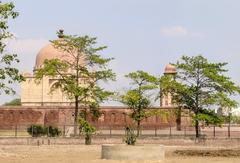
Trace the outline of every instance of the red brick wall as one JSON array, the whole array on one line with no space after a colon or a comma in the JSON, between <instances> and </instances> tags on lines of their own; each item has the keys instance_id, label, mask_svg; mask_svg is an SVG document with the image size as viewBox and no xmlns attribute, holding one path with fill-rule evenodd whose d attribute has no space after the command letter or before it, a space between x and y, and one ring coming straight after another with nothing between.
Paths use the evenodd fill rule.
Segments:
<instances>
[{"instance_id":1,"label":"red brick wall","mask_svg":"<svg viewBox=\"0 0 240 163\"><path fill-rule=\"evenodd\" d=\"M8 107L2 106L0 109L0 128L6 128L13 127L16 125L21 126L34 124L51 125L58 126L69 125L73 125L73 119L74 107L46 107L48 106L40 107L22 107L24 106ZM101 111L102 115L98 120L93 121L91 117L87 117L94 125L100 128L120 128L133 123L129 116L130 110L125 107L119 107L101 107ZM156 116L149 117L142 121L142 126L145 128L159 127L168 126L171 124L171 126L175 126L175 115L174 108L160 108L166 112L170 112L168 117ZM182 124L186 125L189 124L189 120L188 115L184 114L182 116Z\"/></svg>"}]
</instances>

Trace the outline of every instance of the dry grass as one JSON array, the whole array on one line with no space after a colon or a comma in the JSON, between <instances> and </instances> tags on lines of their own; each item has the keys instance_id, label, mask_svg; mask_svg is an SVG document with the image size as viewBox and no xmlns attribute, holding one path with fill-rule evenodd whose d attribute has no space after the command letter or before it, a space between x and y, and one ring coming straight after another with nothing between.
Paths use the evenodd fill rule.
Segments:
<instances>
[{"instance_id":1,"label":"dry grass","mask_svg":"<svg viewBox=\"0 0 240 163\"><path fill-rule=\"evenodd\" d=\"M232 149L234 150L228 149L216 149L218 150L212 149L208 150L204 149L206 150L188 149L190 150L178 150L174 151L174 155L175 154L179 156L191 156L191 157L195 156L206 157L204 156L215 157L240 157L240 150L238 149Z\"/></svg>"}]
</instances>

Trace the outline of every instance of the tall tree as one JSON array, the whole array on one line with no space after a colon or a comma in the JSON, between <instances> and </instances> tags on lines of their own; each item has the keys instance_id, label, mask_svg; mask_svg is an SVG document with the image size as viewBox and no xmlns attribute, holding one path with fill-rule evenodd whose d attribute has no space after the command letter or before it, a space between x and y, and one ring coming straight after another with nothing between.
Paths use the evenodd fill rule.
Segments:
<instances>
[{"instance_id":1,"label":"tall tree","mask_svg":"<svg viewBox=\"0 0 240 163\"><path fill-rule=\"evenodd\" d=\"M152 84L153 81L157 79L156 78L146 72L142 71L137 71L135 72L129 73L129 74L125 76L132 81L131 82L130 84L134 87L132 88L126 92L126 94L121 96L121 102L126 105L132 110L131 117L137 124L137 135L138 137L140 133L141 121L146 118L147 118L148 114L147 115L147 110L150 106L151 102L149 91L155 88L155 85Z\"/></svg>"},{"instance_id":2,"label":"tall tree","mask_svg":"<svg viewBox=\"0 0 240 163\"><path fill-rule=\"evenodd\" d=\"M173 96L174 102L178 105L190 110L194 115L193 117L195 126L196 136L198 138L200 134L199 122L203 121L214 124L222 122L221 121L218 116L212 111L215 107L219 106L227 108L232 108L237 106L237 102L235 100L231 99L231 95L238 94L240 93L240 89L230 78L226 76L227 69L225 69L226 63L210 63L207 59L200 55L198 56L189 57L184 55L175 65L177 67L178 73L176 77L176 81L170 81L165 88L169 87L174 91Z\"/></svg>"},{"instance_id":3,"label":"tall tree","mask_svg":"<svg viewBox=\"0 0 240 163\"><path fill-rule=\"evenodd\" d=\"M17 13L14 9L15 6L12 2L8 3L4 3L0 1L0 56L0 94L3 92L7 94L15 93L15 91L9 86L15 82L19 82L23 80L23 76L19 75L19 70L11 65L16 63L20 62L19 61L16 54L11 54L6 52L6 40L10 39L13 35L8 31L8 21L10 18L15 19L18 15L18 11Z\"/></svg>"},{"instance_id":4,"label":"tall tree","mask_svg":"<svg viewBox=\"0 0 240 163\"><path fill-rule=\"evenodd\" d=\"M171 84L174 79L175 81L176 74L172 74L170 75L164 75L160 77L156 77L156 80L153 81L153 83L155 86L157 91L157 95L156 96L155 101L159 100L160 104L160 106L162 105L164 101L163 102L164 96L167 97L170 95L171 96L173 96L174 92ZM181 130L181 107L177 106L179 107L174 106L177 108L173 110L175 111L174 112L176 117L176 126L177 130ZM170 105L174 104L171 102L172 104Z\"/></svg>"},{"instance_id":5,"label":"tall tree","mask_svg":"<svg viewBox=\"0 0 240 163\"><path fill-rule=\"evenodd\" d=\"M108 64L113 58L104 58L98 53L107 47L106 46L96 47L96 39L88 36L80 36L64 35L62 29L58 33L60 39L52 41L54 47L58 49L63 52L63 59L58 59L46 60L43 67L37 70L36 75L37 79L40 79L44 76L51 76L56 77L56 76L60 79L55 88L60 88L67 94L69 98L74 99L75 103L74 121L74 125L77 126L78 122L79 108L79 104L84 108L82 114L80 114L83 119L87 122L87 112L93 113L93 116L99 116L99 107L100 103L107 99L112 93L99 86L99 82L102 81L115 80L115 75L112 70L108 68ZM75 135L77 130L75 126L74 133Z\"/></svg>"}]
</instances>

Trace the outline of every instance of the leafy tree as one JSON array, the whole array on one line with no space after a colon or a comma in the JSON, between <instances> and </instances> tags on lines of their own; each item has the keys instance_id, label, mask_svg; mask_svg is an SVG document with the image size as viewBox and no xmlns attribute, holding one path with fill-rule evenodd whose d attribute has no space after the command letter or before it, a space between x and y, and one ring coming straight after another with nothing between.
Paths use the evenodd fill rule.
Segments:
<instances>
[{"instance_id":1,"label":"leafy tree","mask_svg":"<svg viewBox=\"0 0 240 163\"><path fill-rule=\"evenodd\" d=\"M10 101L11 102L6 102L6 103L2 105L5 106L21 106L21 99L17 98Z\"/></svg>"},{"instance_id":2,"label":"leafy tree","mask_svg":"<svg viewBox=\"0 0 240 163\"><path fill-rule=\"evenodd\" d=\"M233 124L240 124L240 116L234 115L233 115L231 120ZM226 123L227 122L227 118L225 118Z\"/></svg>"},{"instance_id":3,"label":"leafy tree","mask_svg":"<svg viewBox=\"0 0 240 163\"><path fill-rule=\"evenodd\" d=\"M151 83L154 79L155 81L155 77L151 75L146 72L142 71L137 71L135 72L129 73L129 74L125 76L131 80L131 84L133 87L133 88L127 91L125 95L122 95L120 101L124 104L126 105L132 110L131 117L137 124L137 136L139 136L140 130L141 121L147 117L147 110L150 106L151 102L149 91L154 89L156 87Z\"/></svg>"},{"instance_id":4,"label":"leafy tree","mask_svg":"<svg viewBox=\"0 0 240 163\"><path fill-rule=\"evenodd\" d=\"M237 102L229 97L229 96L240 93L240 88L228 77L224 74L228 71L224 68L228 63L210 63L205 57L198 55L200 56L187 57L189 56L184 56L174 65L177 67L178 73L176 77L176 81L170 81L165 88L170 87L174 93L173 92L173 96L174 102L178 105L190 110L194 114L193 118L195 127L196 135L197 139L200 135L199 130L199 121L205 121L206 123L210 123L217 124L222 123L222 120L213 112L208 111L214 109L212 108L219 106L225 108L232 108L237 106Z\"/></svg>"},{"instance_id":5,"label":"leafy tree","mask_svg":"<svg viewBox=\"0 0 240 163\"><path fill-rule=\"evenodd\" d=\"M196 120L202 123L207 126L212 125L219 126L221 127L224 122L224 118L223 117L218 115L212 110L201 110L199 114L195 115L193 115L193 125L196 121Z\"/></svg>"},{"instance_id":6,"label":"leafy tree","mask_svg":"<svg viewBox=\"0 0 240 163\"><path fill-rule=\"evenodd\" d=\"M175 74L174 76L172 75L164 75L160 77L155 77L155 81L154 79L152 83L155 85L155 89L157 90L157 94L155 100L155 101L159 100L161 104L162 100L161 102L162 97L169 94L170 92L172 95L173 90L172 92L172 88L170 84L171 84L171 81L175 79Z\"/></svg>"},{"instance_id":7,"label":"leafy tree","mask_svg":"<svg viewBox=\"0 0 240 163\"><path fill-rule=\"evenodd\" d=\"M99 105L113 93L100 87L98 83L102 81L115 80L115 75L112 70L108 68L108 64L113 58L104 58L98 53L107 47L106 46L96 47L96 39L88 36L80 36L64 35L62 29L58 33L60 39L52 41L54 47L58 49L63 52L64 60L58 59L46 60L43 67L37 70L36 75L37 79L41 79L44 75L45 76L59 77L60 79L56 85L56 88L61 88L63 92L67 94L70 99L74 99L75 103L74 122L75 126L74 131L74 135L76 135L77 129L79 110L79 104L83 109L80 115L83 119L87 121L87 113L92 113L93 116L99 116Z\"/></svg>"},{"instance_id":8,"label":"leafy tree","mask_svg":"<svg viewBox=\"0 0 240 163\"><path fill-rule=\"evenodd\" d=\"M9 86L15 82L19 82L23 80L23 76L20 75L18 69L12 66L12 64L18 63L19 61L16 54L11 54L6 52L6 40L11 38L13 36L8 30L8 21L10 18L14 19L19 15L18 12L14 11L14 5L12 2L6 3L4 3L0 1L0 56L0 93L3 92L7 94L15 93L15 91Z\"/></svg>"},{"instance_id":9,"label":"leafy tree","mask_svg":"<svg viewBox=\"0 0 240 163\"><path fill-rule=\"evenodd\" d=\"M157 89L157 95L155 99L155 101L160 101L160 106L162 102L163 104L162 98L165 96L169 96L167 95L171 94L171 97L174 92L172 88L171 81L175 80L176 75L174 74L168 74L170 75L165 75L160 77L156 77L156 79L152 82L155 86L156 91ZM175 110L174 108L174 113L176 117L176 125L177 130L181 130L181 116L182 108L178 106ZM168 115L165 114L167 113L156 111L159 112L155 115L167 116L169 117L169 113Z\"/></svg>"}]
</instances>

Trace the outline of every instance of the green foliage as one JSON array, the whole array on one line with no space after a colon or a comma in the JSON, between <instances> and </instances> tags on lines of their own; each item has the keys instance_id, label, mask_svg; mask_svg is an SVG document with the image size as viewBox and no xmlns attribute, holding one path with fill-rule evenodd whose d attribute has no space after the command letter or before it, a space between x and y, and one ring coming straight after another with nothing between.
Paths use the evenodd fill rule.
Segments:
<instances>
[{"instance_id":1,"label":"green foliage","mask_svg":"<svg viewBox=\"0 0 240 163\"><path fill-rule=\"evenodd\" d=\"M157 108L150 110L146 112L146 117L158 116L159 117L164 119L168 119L170 117L170 113L169 112L165 110L161 110Z\"/></svg>"},{"instance_id":2,"label":"green foliage","mask_svg":"<svg viewBox=\"0 0 240 163\"><path fill-rule=\"evenodd\" d=\"M5 106L21 106L21 99L17 98L18 99L14 99L9 102L7 102L4 104L2 105Z\"/></svg>"},{"instance_id":3,"label":"green foliage","mask_svg":"<svg viewBox=\"0 0 240 163\"><path fill-rule=\"evenodd\" d=\"M130 74L125 75L126 78L127 76L127 78L132 80L131 84L134 86L134 85L138 87L141 87L141 90L150 90L156 87L156 86L151 83L157 80L156 79L155 77L151 75L146 72L139 70L139 71L128 73Z\"/></svg>"},{"instance_id":4,"label":"green foliage","mask_svg":"<svg viewBox=\"0 0 240 163\"><path fill-rule=\"evenodd\" d=\"M102 102L110 98L114 93L99 86L99 82L105 81L109 81L115 80L115 74L108 67L109 62L114 58L105 58L98 54L107 47L105 46L96 47L97 42L97 38L88 36L64 35L61 30L58 34L61 38L61 39L51 41L55 48L63 52L65 60L56 59L48 60L44 61L44 66L40 69L36 70L36 75L38 82L45 76L60 77L59 81L53 89L60 88L68 95L69 99L75 99L75 105L74 122L76 127L78 118L78 110L80 103L83 109L81 114L86 121L87 119L87 114L91 114L96 118L98 118L99 106ZM76 129L75 127L74 132L76 135Z\"/></svg>"},{"instance_id":5,"label":"green foliage","mask_svg":"<svg viewBox=\"0 0 240 163\"><path fill-rule=\"evenodd\" d=\"M57 137L61 135L61 130L56 127L50 126L46 127L46 128L48 135L48 137Z\"/></svg>"},{"instance_id":6,"label":"green foliage","mask_svg":"<svg viewBox=\"0 0 240 163\"><path fill-rule=\"evenodd\" d=\"M124 140L127 145L135 145L137 138L136 134L135 134L133 129L129 127L126 127L125 132L126 132L126 136L125 136Z\"/></svg>"},{"instance_id":7,"label":"green foliage","mask_svg":"<svg viewBox=\"0 0 240 163\"><path fill-rule=\"evenodd\" d=\"M91 143L91 139L93 134L95 134L96 130L96 128L92 126L89 122L84 119L80 117L79 116L78 122L79 126L79 130L81 134L85 135L85 143L86 145L90 145Z\"/></svg>"},{"instance_id":8,"label":"green foliage","mask_svg":"<svg viewBox=\"0 0 240 163\"><path fill-rule=\"evenodd\" d=\"M136 90L129 90L126 94L122 96L122 103L123 103L129 107L132 111L131 118L133 118L134 121L139 122L137 121L142 121L145 117L146 119L146 110L143 110L148 108L150 104L150 100L146 97L145 97Z\"/></svg>"},{"instance_id":9,"label":"green foliage","mask_svg":"<svg viewBox=\"0 0 240 163\"><path fill-rule=\"evenodd\" d=\"M172 85L173 79L176 77L174 76L168 75L164 75L160 77L155 77L155 79L151 80L152 85L153 89L157 90L158 93L157 94L155 98L155 101L160 100L163 96L169 94L167 93L171 93L173 92L172 88L173 89Z\"/></svg>"},{"instance_id":10,"label":"green foliage","mask_svg":"<svg viewBox=\"0 0 240 163\"><path fill-rule=\"evenodd\" d=\"M233 115L235 116L231 116L231 123L236 124L240 124L240 116ZM227 119L225 116L225 122L229 122L229 115Z\"/></svg>"},{"instance_id":11,"label":"green foliage","mask_svg":"<svg viewBox=\"0 0 240 163\"><path fill-rule=\"evenodd\" d=\"M137 124L137 136L139 136L141 121L147 116L146 114L146 110L150 107L151 101L150 97L151 95L149 94L151 90L155 89L155 85L151 83L155 80L156 80L154 76L151 75L146 72L142 71L137 71L135 72L129 73L129 74L125 76L131 80L131 84L133 88L132 88L125 93L127 94L121 95L120 99L120 103L121 102L126 105L132 110L131 117Z\"/></svg>"},{"instance_id":12,"label":"green foliage","mask_svg":"<svg viewBox=\"0 0 240 163\"><path fill-rule=\"evenodd\" d=\"M46 127L41 125L32 125L27 128L27 132L33 137L37 137L46 136L46 135L50 137L56 137L61 135L61 132L57 127L49 126Z\"/></svg>"},{"instance_id":13,"label":"green foliage","mask_svg":"<svg viewBox=\"0 0 240 163\"><path fill-rule=\"evenodd\" d=\"M98 120L98 119L101 115L101 113L99 109L99 106L95 103L93 103L89 106L91 114L94 120Z\"/></svg>"},{"instance_id":14,"label":"green foliage","mask_svg":"<svg viewBox=\"0 0 240 163\"><path fill-rule=\"evenodd\" d=\"M196 121L196 120L206 125L206 126L213 125L217 126L222 127L222 126L224 122L224 118L218 115L213 111L209 110L201 110L201 113L197 114L198 115L193 115L193 125Z\"/></svg>"},{"instance_id":15,"label":"green foliage","mask_svg":"<svg viewBox=\"0 0 240 163\"><path fill-rule=\"evenodd\" d=\"M43 136L47 134L47 131L45 127L41 125L31 125L31 126L27 128L27 132L33 137L38 137Z\"/></svg>"},{"instance_id":16,"label":"green foliage","mask_svg":"<svg viewBox=\"0 0 240 163\"><path fill-rule=\"evenodd\" d=\"M202 56L194 56L192 57L184 56L174 65L177 67L178 73L175 80L168 81L169 83L165 82L164 88L169 89L169 86L172 92L173 98L173 102L180 106L191 110L194 114L196 134L196 137L199 137L199 121L202 120L208 123L212 123L221 124L222 122L217 115L211 113L206 110L211 110L212 107L219 106L225 108L232 108L237 106L237 102L229 96L240 93L240 88L234 84L229 77L224 74L228 71L224 68L227 63L209 63L207 59Z\"/></svg>"},{"instance_id":17,"label":"green foliage","mask_svg":"<svg viewBox=\"0 0 240 163\"><path fill-rule=\"evenodd\" d=\"M12 34L8 31L8 19L13 18L11 19L15 19L18 15L18 12L14 11L14 5L12 2L6 3L4 3L0 1L0 56L0 66L0 93L3 92L7 94L15 93L15 91L9 86L15 82L20 82L24 80L23 76L19 74L19 70L11 65L15 64L19 62L19 61L16 54L12 54L6 53L6 43L5 45L6 40L11 38Z\"/></svg>"},{"instance_id":18,"label":"green foliage","mask_svg":"<svg viewBox=\"0 0 240 163\"><path fill-rule=\"evenodd\" d=\"M72 98L79 97L79 102L88 105L94 105L86 99L93 99L93 102L98 104L102 102L108 98L113 93L108 91L107 91L97 85L97 82L111 80L115 80L115 75L112 70L107 68L108 63L113 59L111 58L103 58L97 53L107 47L98 47L94 48L96 42L96 38L92 38L88 36L73 36L63 35L63 39L52 41L53 45L58 49L64 52L68 53L69 60L61 60L57 59L49 60L45 61L44 68L37 70L36 77L40 80L44 75L49 76L59 76L63 79L59 81L59 86ZM86 84L84 85L79 82L80 79L84 79ZM67 70L73 70L73 73L69 74ZM83 57L84 59L84 63L82 63Z\"/></svg>"}]
</instances>

